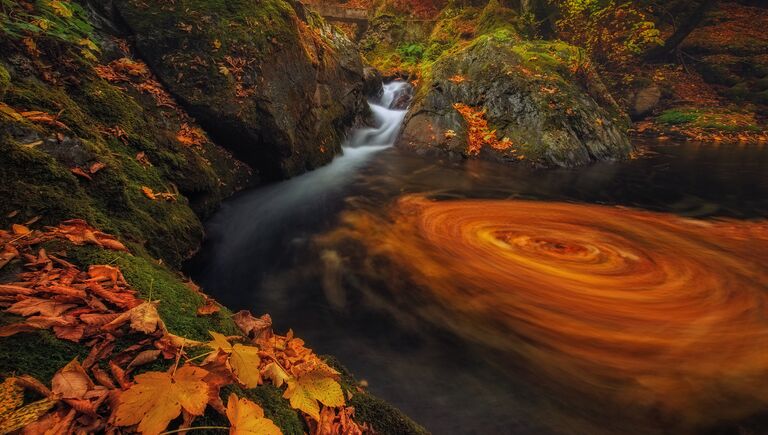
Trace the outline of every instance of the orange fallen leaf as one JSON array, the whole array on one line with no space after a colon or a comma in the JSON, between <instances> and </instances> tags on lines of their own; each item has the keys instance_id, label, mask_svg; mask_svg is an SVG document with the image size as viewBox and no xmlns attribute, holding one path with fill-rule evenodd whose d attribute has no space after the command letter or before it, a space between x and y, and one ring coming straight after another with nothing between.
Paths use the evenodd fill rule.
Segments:
<instances>
[{"instance_id":1,"label":"orange fallen leaf","mask_svg":"<svg viewBox=\"0 0 768 435\"><path fill-rule=\"evenodd\" d=\"M100 162L95 162L90 166L89 170L90 174L94 174L103 169L107 167L107 164Z\"/></svg>"},{"instance_id":2,"label":"orange fallen leaf","mask_svg":"<svg viewBox=\"0 0 768 435\"><path fill-rule=\"evenodd\" d=\"M209 388L203 379L208 373L205 369L189 365L177 369L175 374L160 372L149 372L138 375L134 378L135 384L118 395L113 418L114 426L129 426L138 425L137 431L144 434L156 434L165 430L170 422L179 416L183 410L194 416L202 415L207 405Z\"/></svg>"},{"instance_id":3,"label":"orange fallen leaf","mask_svg":"<svg viewBox=\"0 0 768 435\"><path fill-rule=\"evenodd\" d=\"M338 382L327 374L320 370L315 370L297 378L289 378L287 381L288 386L282 397L289 400L292 407L302 411L311 417L316 420L320 419L318 401L324 405L335 407L344 405L345 401L343 392Z\"/></svg>"},{"instance_id":4,"label":"orange fallen leaf","mask_svg":"<svg viewBox=\"0 0 768 435\"><path fill-rule=\"evenodd\" d=\"M216 351L218 349L230 355L229 362L235 375L240 382L249 388L254 388L258 385L261 378L260 372L258 368L260 364L259 349L252 346L248 346L237 343L232 346L224 335L209 330L209 334L214 338L207 345Z\"/></svg>"},{"instance_id":5,"label":"orange fallen leaf","mask_svg":"<svg viewBox=\"0 0 768 435\"><path fill-rule=\"evenodd\" d=\"M86 172L80 168L71 168L68 170L79 177L84 178L89 181L93 180L93 177L92 177Z\"/></svg>"},{"instance_id":6,"label":"orange fallen leaf","mask_svg":"<svg viewBox=\"0 0 768 435\"><path fill-rule=\"evenodd\" d=\"M220 311L221 309L219 305L211 298L207 298L204 305L197 309L197 315L202 316L206 316L211 315Z\"/></svg>"},{"instance_id":7,"label":"orange fallen leaf","mask_svg":"<svg viewBox=\"0 0 768 435\"><path fill-rule=\"evenodd\" d=\"M265 418L263 409L258 405L245 398L239 398L232 392L228 399L226 413L231 425L230 431L230 435L282 435L281 430L276 426L272 420Z\"/></svg>"}]
</instances>

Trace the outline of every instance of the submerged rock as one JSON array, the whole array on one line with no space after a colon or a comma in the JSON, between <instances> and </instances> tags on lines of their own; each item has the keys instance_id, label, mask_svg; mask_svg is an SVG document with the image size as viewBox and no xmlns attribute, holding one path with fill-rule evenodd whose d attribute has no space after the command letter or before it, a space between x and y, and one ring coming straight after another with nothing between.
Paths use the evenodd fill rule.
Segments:
<instances>
[{"instance_id":1,"label":"submerged rock","mask_svg":"<svg viewBox=\"0 0 768 435\"><path fill-rule=\"evenodd\" d=\"M406 122L399 145L422 152L439 151L469 155L467 138L469 131L466 121L453 105L460 104L470 108L488 123L488 130L477 132L482 136L494 135L502 145L481 147L479 157L493 160L514 161L523 158L545 165L564 166L582 165L593 161L627 158L633 149L627 135L627 121L593 72L582 73L583 54L576 48L560 42L523 41L510 31L497 31L490 34L480 36L462 48L446 53L435 62L415 98Z\"/></svg>"},{"instance_id":2,"label":"submerged rock","mask_svg":"<svg viewBox=\"0 0 768 435\"><path fill-rule=\"evenodd\" d=\"M253 166L259 173L261 179L279 179L292 176L329 162L340 149L341 139L346 129L366 107L363 95L363 63L353 44L341 33L295 0L232 1L228 2L182 0L156 7L140 0L116 0L115 7L133 35L138 51L169 90L219 144L231 150L237 157Z\"/></svg>"}]
</instances>

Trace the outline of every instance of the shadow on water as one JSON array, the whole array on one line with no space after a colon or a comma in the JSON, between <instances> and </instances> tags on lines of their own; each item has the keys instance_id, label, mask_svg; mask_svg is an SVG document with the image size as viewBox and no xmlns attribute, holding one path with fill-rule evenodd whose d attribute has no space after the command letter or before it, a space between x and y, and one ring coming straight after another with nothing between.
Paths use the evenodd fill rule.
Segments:
<instances>
[{"instance_id":1,"label":"shadow on water","mask_svg":"<svg viewBox=\"0 0 768 435\"><path fill-rule=\"evenodd\" d=\"M404 307L383 310L388 298L352 290L372 286L387 287L380 277L344 273L338 253L319 249L314 238L338 227L340 212L359 209L382 214L398 198L407 193L426 194L436 198L472 198L525 199L629 206L699 218L722 217L753 219L768 217L768 155L763 148L697 144L653 144L651 156L632 161L599 163L586 168L542 170L520 166L506 167L478 161L456 162L422 158L390 148L405 113L379 105L372 105L377 127L354 132L342 155L328 166L288 181L246 192L225 203L207 225L208 238L199 256L190 264L191 274L205 289L229 308L271 313L277 330L292 328L320 353L333 353L358 376L369 381L371 391L394 404L435 433L574 433L664 433L665 417L617 407L607 398L597 398L587 405L574 406L579 397L552 385L533 368L448 333L447 329L423 321ZM402 84L390 84L382 100L394 99ZM347 254L365 256L364 250Z\"/></svg>"}]
</instances>

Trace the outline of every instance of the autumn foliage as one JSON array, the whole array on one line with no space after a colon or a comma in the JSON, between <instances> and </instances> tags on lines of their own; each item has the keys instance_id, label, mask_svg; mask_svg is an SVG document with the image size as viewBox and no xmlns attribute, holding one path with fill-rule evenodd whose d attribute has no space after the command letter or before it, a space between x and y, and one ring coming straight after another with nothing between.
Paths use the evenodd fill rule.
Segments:
<instances>
[{"instance_id":1,"label":"autumn foliage","mask_svg":"<svg viewBox=\"0 0 768 435\"><path fill-rule=\"evenodd\" d=\"M51 254L35 247L46 241L62 239L78 245L89 244L107 249L127 251L126 247L113 237L97 230L80 220L72 220L42 231L15 224L11 231L0 231L0 269L15 260L24 260L24 270L15 282L0 285L0 305L6 312L22 316L24 320L0 328L0 337L39 330L51 330L57 338L87 345L91 352L81 361L73 360L55 374L49 387L29 376L21 375L6 378L0 386L0 425L3 434L22 429L26 433L114 432L118 427L145 434L160 434L181 416L181 429L193 428L194 419L210 408L228 419L230 434L280 434L280 430L265 414L260 405L231 393L225 406L220 390L229 384L249 389L268 382L285 389L283 395L291 406L305 414L311 434L362 434L371 430L352 421L354 410L345 406L346 396L338 381L339 373L324 362L289 331L284 337L273 332L270 316L255 317L244 310L232 318L243 336L227 336L211 330L211 341L199 342L172 334L166 327L157 310L160 301L142 300L126 280L118 267L110 265L91 265L85 271L64 259L65 253ZM136 369L147 364L168 359L170 367L167 371L149 371L133 375ZM219 310L214 301L206 296L207 304L216 308L198 311L198 315L208 315ZM30 390L44 399L25 403L24 390ZM132 342L131 346L117 346L118 340Z\"/></svg>"},{"instance_id":2,"label":"autumn foliage","mask_svg":"<svg viewBox=\"0 0 768 435\"><path fill-rule=\"evenodd\" d=\"M478 155L483 147L487 145L496 150L501 151L507 151L515 154L516 150L512 148L513 144L510 139L506 137L499 139L495 130L490 130L488 123L485 117L485 110L479 110L462 103L457 103L452 106L461 114L467 124L467 130L468 132L466 153L471 156Z\"/></svg>"}]
</instances>

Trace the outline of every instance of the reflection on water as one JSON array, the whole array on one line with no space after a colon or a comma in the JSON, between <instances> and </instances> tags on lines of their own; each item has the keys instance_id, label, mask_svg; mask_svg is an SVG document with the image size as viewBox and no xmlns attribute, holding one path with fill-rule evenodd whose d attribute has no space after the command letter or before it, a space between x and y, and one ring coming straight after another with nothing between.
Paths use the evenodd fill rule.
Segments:
<instances>
[{"instance_id":1,"label":"reflection on water","mask_svg":"<svg viewBox=\"0 0 768 435\"><path fill-rule=\"evenodd\" d=\"M370 390L395 404L436 433L686 433L733 426L735 420L768 412L768 266L768 235L759 222L768 216L768 154L763 149L685 144L654 146L655 156L629 162L603 163L580 169L537 170L521 166L509 168L481 162L440 162L386 149L347 160L287 182L246 193L228 202L209 224L209 240L196 264L196 277L210 293L232 308L271 313L279 330L291 327L318 351L336 354L355 374L370 381ZM713 216L742 220L712 223ZM704 224L674 216L711 219Z\"/></svg>"}]
</instances>

